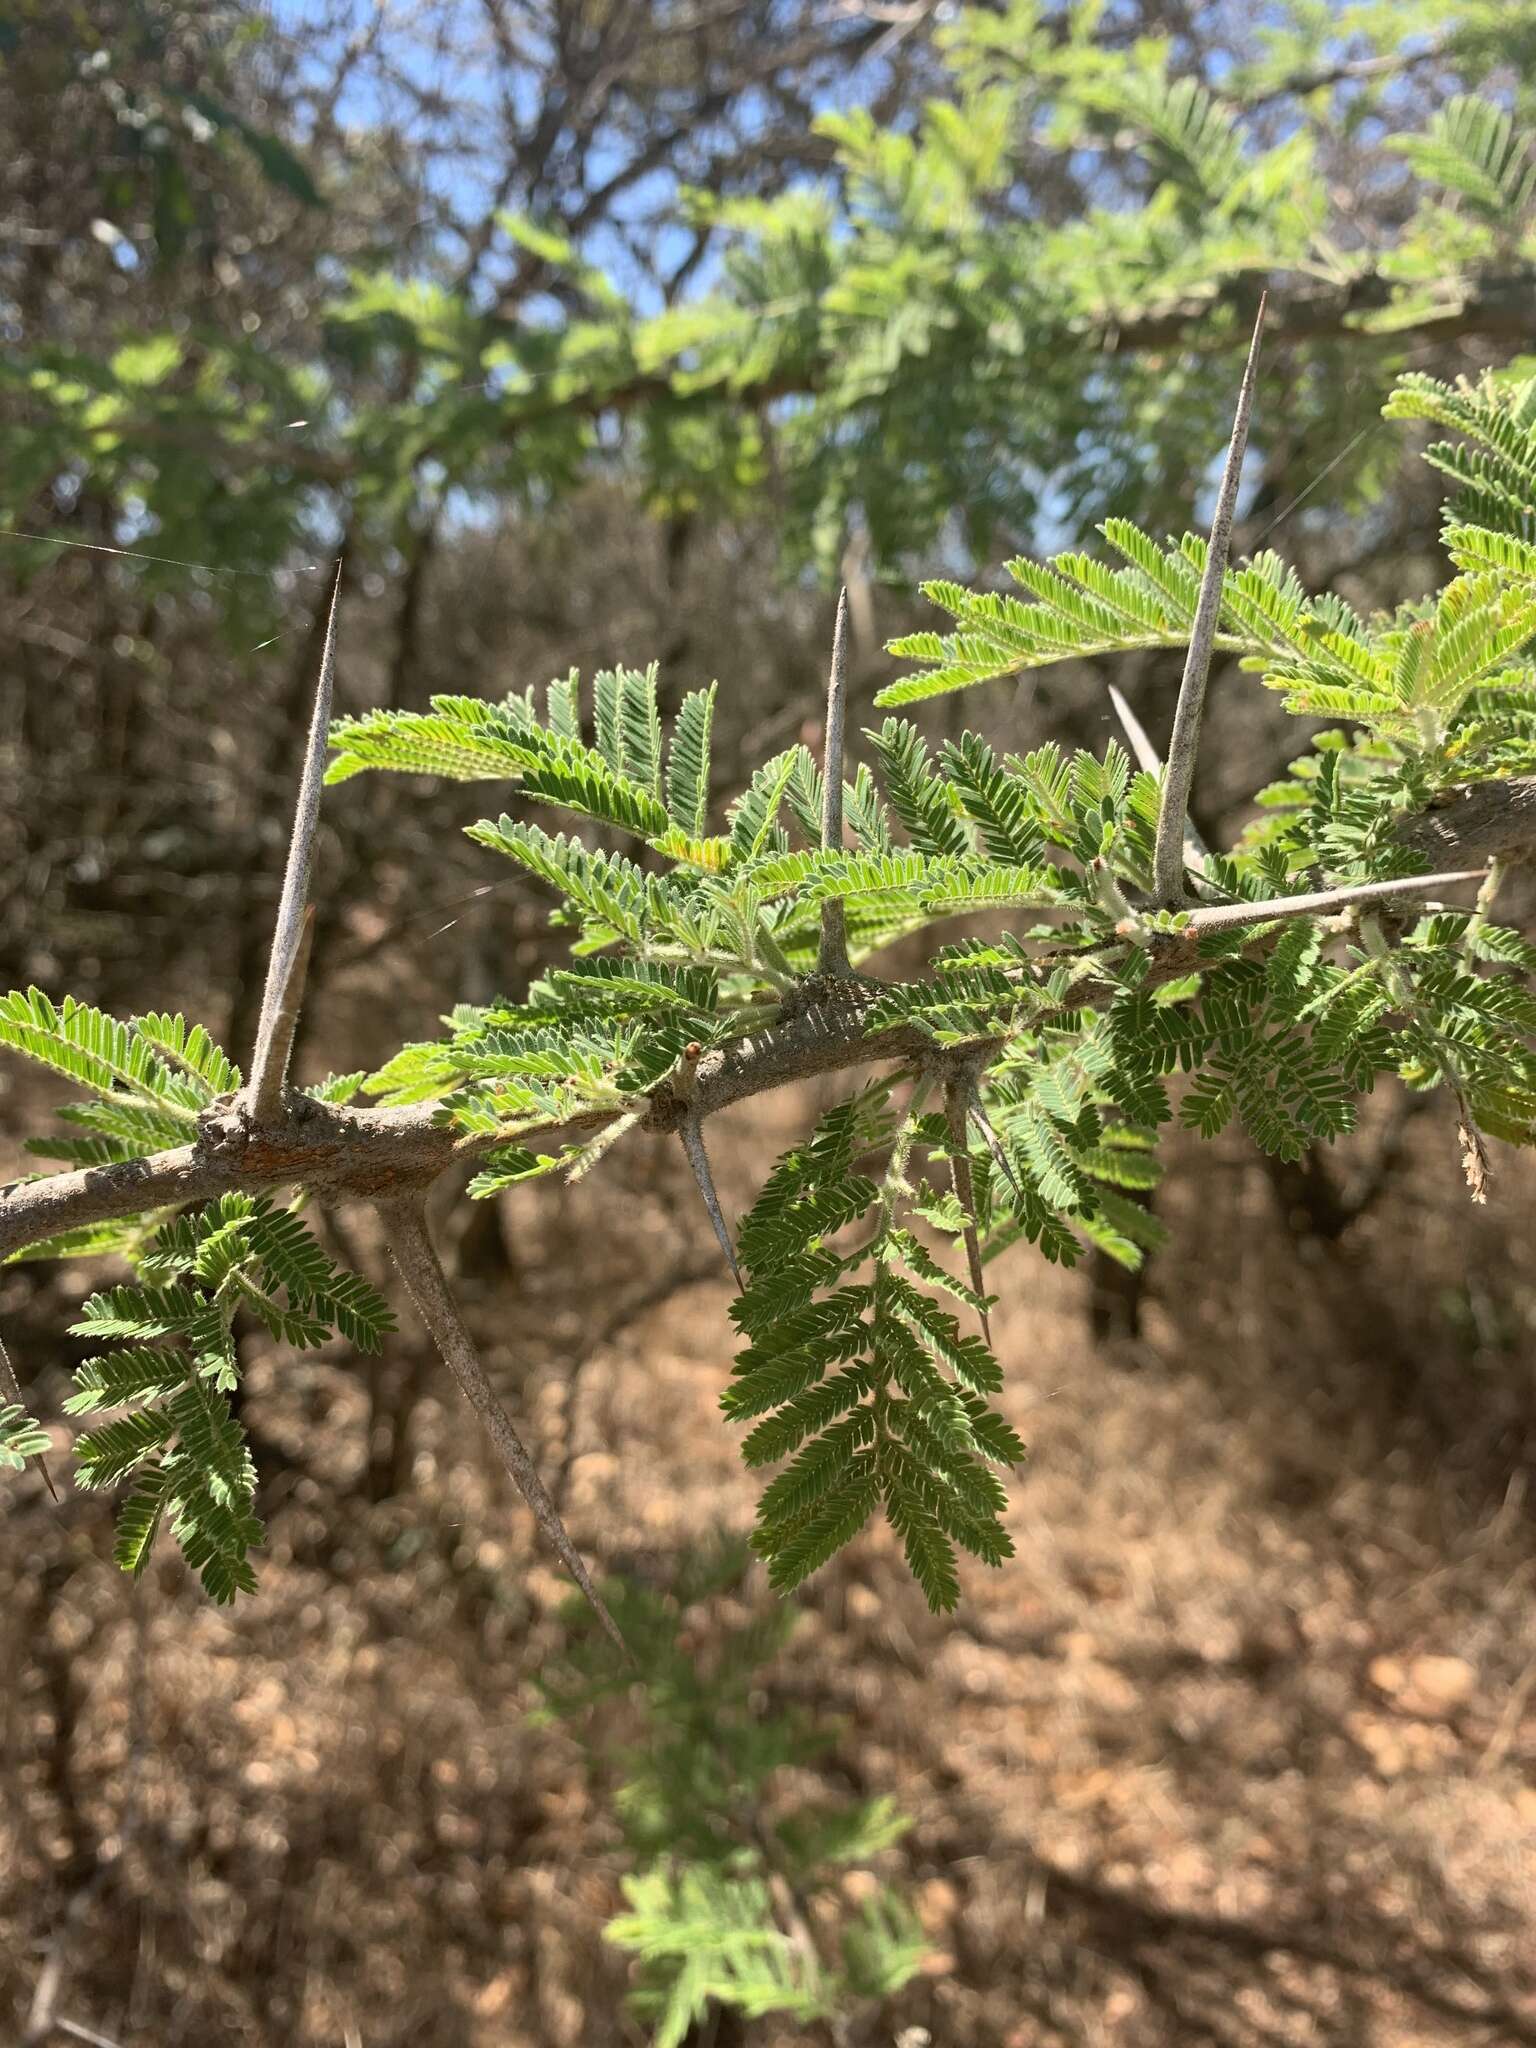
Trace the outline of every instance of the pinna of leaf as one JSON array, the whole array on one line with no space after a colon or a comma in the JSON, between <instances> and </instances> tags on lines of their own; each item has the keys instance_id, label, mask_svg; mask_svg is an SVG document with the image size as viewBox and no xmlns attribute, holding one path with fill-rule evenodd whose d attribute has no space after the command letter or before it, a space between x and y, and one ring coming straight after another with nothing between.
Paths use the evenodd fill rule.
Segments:
<instances>
[{"instance_id":1,"label":"pinna of leaf","mask_svg":"<svg viewBox=\"0 0 1536 2048\"><path fill-rule=\"evenodd\" d=\"M301 1220L307 1198L370 1203L423 1323L549 1543L616 1640L618 1632L479 1357L428 1237L422 1198L441 1173L474 1159L478 1196L557 1170L584 1173L633 1130L677 1134L731 1273L741 1345L722 1403L753 1469L772 1467L753 1539L777 1588L797 1586L882 1511L935 1608L958 1598L960 1551L996 1565L1010 1553L1002 1479L1024 1448L1000 1411L986 1266L1021 1238L1068 1263L1089 1243L1132 1265L1158 1242L1158 1224L1132 1195L1155 1185L1154 1132L1174 1113L1166 1077L1182 1069L1179 1119L1208 1136L1236 1116L1259 1144L1290 1158L1343 1133L1378 1073L1450 1093L1473 1195L1487 1193L1489 1137L1530 1143L1536 1111L1536 948L1491 920L1498 874L1536 847L1536 780L1521 652L1536 634L1536 555L1458 500L1451 546L1462 572L1411 630L1308 597L1273 556L1230 568L1227 545L1257 362L1254 338L1210 541L1161 545L1120 521L1105 526L1125 570L1075 556L1011 566L1033 603L935 589L963 621L960 639L906 643L949 688L1105 645L1188 644L1168 768L1118 692L1131 752L999 756L975 733L931 753L916 728L894 717L868 736L875 764L846 775L847 607L838 604L822 762L797 745L760 766L713 834L709 801L713 688L690 693L666 732L653 671L607 670L593 680L589 728L575 676L494 704L465 697L331 721L337 618L334 592L249 1084L200 1028L153 1013L126 1023L35 990L0 998L0 1040L80 1086L61 1135L32 1145L67 1169L0 1189L0 1258L119 1253L137 1276L86 1301L78 1328L102 1347L78 1369L70 1411L97 1417L75 1446L81 1484L123 1487L116 1555L137 1572L166 1528L217 1599L250 1589L259 1528L250 1458L230 1407L238 1313L290 1345L383 1343L393 1319L370 1283L333 1265ZM501 813L468 832L556 891L575 934L569 959L516 999L454 1011L446 1039L404 1048L379 1071L296 1091L287 1075L313 928L308 889L327 738L335 783L369 768L503 782L636 842L648 862ZM1327 732L1261 800L1262 817L1230 853L1205 848L1187 815L1206 680L1216 646L1240 653L1300 716L1337 715L1367 737ZM881 1070L779 1159L732 1238L703 1136L718 1111L806 1078L861 1067ZM1536 488L1536 406L1528 388L1457 400L1447 416ZM997 931L941 945L921 978L880 982L867 963L893 939L987 911ZM24 1464L43 1439L8 1383L0 1457ZM1475 914L1434 904L1442 887L1482 879ZM1431 412L1452 402L1410 378L1393 403Z\"/></svg>"}]
</instances>

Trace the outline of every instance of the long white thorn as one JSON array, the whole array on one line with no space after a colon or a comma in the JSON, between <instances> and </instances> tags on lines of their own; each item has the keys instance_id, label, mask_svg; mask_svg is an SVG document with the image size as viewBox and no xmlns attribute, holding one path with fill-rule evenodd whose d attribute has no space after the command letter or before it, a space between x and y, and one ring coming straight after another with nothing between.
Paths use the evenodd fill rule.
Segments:
<instances>
[{"instance_id":1,"label":"long white thorn","mask_svg":"<svg viewBox=\"0 0 1536 2048\"><path fill-rule=\"evenodd\" d=\"M1115 685L1109 684L1108 691L1111 703L1126 738L1132 757L1142 771L1156 777L1162 774L1162 761L1149 735L1123 694Z\"/></svg>"},{"instance_id":2,"label":"long white thorn","mask_svg":"<svg viewBox=\"0 0 1536 2048\"><path fill-rule=\"evenodd\" d=\"M594 1611L608 1636L627 1658L630 1651L577 1550L528 1453L489 1380L469 1332L464 1324L428 1232L419 1198L402 1198L379 1204L389 1246L409 1292L440 1353L484 1427L505 1468L532 1511L538 1525Z\"/></svg>"},{"instance_id":3,"label":"long white thorn","mask_svg":"<svg viewBox=\"0 0 1536 2048\"><path fill-rule=\"evenodd\" d=\"M1251 413L1266 300L1262 295L1237 404L1233 430L1221 479L1164 773L1154 853L1155 900L1164 908L1180 907L1185 899L1183 880L1184 841L1209 672L1219 624L1222 592Z\"/></svg>"},{"instance_id":4,"label":"long white thorn","mask_svg":"<svg viewBox=\"0 0 1536 2048\"><path fill-rule=\"evenodd\" d=\"M846 585L839 594L828 685L823 772L822 850L830 853L842 850L844 825L844 750L847 684L849 603ZM828 898L822 904L818 972L847 979L852 973L847 951L845 907L841 899Z\"/></svg>"},{"instance_id":5,"label":"long white thorn","mask_svg":"<svg viewBox=\"0 0 1536 2048\"><path fill-rule=\"evenodd\" d=\"M1188 912L1190 928L1198 933L1218 932L1249 924L1306 916L1325 915L1356 905L1389 898L1421 896L1429 891L1468 881L1483 879L1486 870L1468 870L1353 885L1286 898L1206 906Z\"/></svg>"},{"instance_id":6,"label":"long white thorn","mask_svg":"<svg viewBox=\"0 0 1536 2048\"><path fill-rule=\"evenodd\" d=\"M745 1284L738 1265L730 1236L718 1198L702 1134L702 1126L698 1118L690 1116L681 1126L680 1135L684 1150L719 1243L727 1262L738 1291L744 1290Z\"/></svg>"},{"instance_id":7,"label":"long white thorn","mask_svg":"<svg viewBox=\"0 0 1536 2048\"><path fill-rule=\"evenodd\" d=\"M247 1098L255 1122L271 1122L280 1111L307 965L305 914L313 849L317 829L333 693L335 640L342 571L338 563L332 594L321 665L265 985Z\"/></svg>"}]
</instances>

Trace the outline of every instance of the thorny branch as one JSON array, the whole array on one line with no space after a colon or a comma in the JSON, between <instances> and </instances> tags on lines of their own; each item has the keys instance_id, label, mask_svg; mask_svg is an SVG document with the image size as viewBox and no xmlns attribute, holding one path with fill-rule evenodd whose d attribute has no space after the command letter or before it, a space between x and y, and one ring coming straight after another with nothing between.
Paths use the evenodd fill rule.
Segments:
<instances>
[{"instance_id":1,"label":"thorny branch","mask_svg":"<svg viewBox=\"0 0 1536 2048\"><path fill-rule=\"evenodd\" d=\"M445 1360L547 1537L615 1641L623 1642L475 1351L426 1232L424 1192L446 1170L516 1137L525 1144L612 1125L611 1106L512 1131L467 1134L442 1121L438 1104L361 1109L322 1103L286 1088L286 1070L299 1011L312 921L305 909L332 695L336 618L334 593L249 1087L204 1111L193 1143L151 1156L0 1186L0 1261L41 1240L92 1224L183 1208L235 1191L293 1185L323 1199L363 1200L379 1209L402 1278ZM737 1285L741 1279L703 1146L703 1124L720 1109L816 1075L880 1061L932 1062L933 1044L919 1026L874 1022L888 987L851 974L841 918L824 920L818 972L791 984L774 1021L704 1053L690 1045L677 1072L629 1104L624 1123L679 1133ZM1274 901L1202 906L1176 931L1122 933L1125 945L1150 944L1152 982L1184 976L1197 964L1201 933L1399 897L1406 901L1453 882L1482 877L1489 864L1536 856L1536 777L1483 783L1444 793L1399 828L1400 843L1424 858L1463 859L1458 870ZM847 618L846 594L840 603L828 695L823 842L834 848L841 843ZM974 1074L957 1067L945 1098L952 1133L972 1121L1005 1174L1009 1164L976 1094ZM1211 551L1212 562L1223 560L1254 368L1251 355ZM1187 791L1180 797L1171 756L1164 808L1181 902ZM1073 1012L1112 1000L1119 983L1091 970L1070 991ZM954 1192L965 1215L974 1213L968 1167L955 1162ZM983 1292L973 1226L966 1236L973 1288ZM960 1050L981 1071L994 1047L990 1041ZM1186 680L1197 672L1202 630L1197 619ZM1131 717L1126 726L1139 757L1151 748ZM1183 768L1192 769L1193 743L1186 717ZM1207 663L1213 628L1202 632Z\"/></svg>"},{"instance_id":2,"label":"thorny branch","mask_svg":"<svg viewBox=\"0 0 1536 2048\"><path fill-rule=\"evenodd\" d=\"M141 1159L61 1173L0 1187L0 1260L40 1239L98 1222L206 1201L233 1190L298 1185L327 1198L375 1201L427 1186L450 1167L507 1143L510 1133L468 1134L439 1121L434 1104L395 1108L340 1108L300 1096L289 1100L282 1123L259 1130L238 1101L206 1112L195 1143ZM645 1128L679 1132L690 1117L701 1123L722 1109L805 1079L870 1063L920 1058L932 1049L927 1036L911 1025L873 1026L868 1019L890 987L853 983L820 990L818 998L787 1002L778 1022L702 1054L687 1092L665 1078L649 1094ZM1484 801L1466 807L1470 830L1454 847L1473 860L1536 854L1536 777L1481 786ZM1152 972L1155 980L1179 978L1197 964L1194 931L1163 934ZM518 1130L518 1142L532 1145L605 1125L614 1115L609 1107ZM1219 906L1227 924L1271 922L1298 899ZM1407 901L1447 881L1443 875L1363 887ZM1117 984L1084 980L1071 991L1075 1011L1110 1000ZM1340 889L1308 900L1323 914L1349 901L1355 892ZM1424 828L1423 816L1409 821L1400 836L1415 845ZM1436 843L1444 843L1453 809L1436 813ZM1214 906L1190 917L1210 917Z\"/></svg>"}]
</instances>

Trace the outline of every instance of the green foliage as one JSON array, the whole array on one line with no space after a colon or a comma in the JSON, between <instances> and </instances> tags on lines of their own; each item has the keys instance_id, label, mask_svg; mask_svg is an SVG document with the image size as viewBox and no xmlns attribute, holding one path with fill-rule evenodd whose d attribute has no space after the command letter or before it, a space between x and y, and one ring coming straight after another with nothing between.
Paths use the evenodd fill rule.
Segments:
<instances>
[{"instance_id":1,"label":"green foliage","mask_svg":"<svg viewBox=\"0 0 1536 2048\"><path fill-rule=\"evenodd\" d=\"M20 1259L112 1254L128 1260L137 1283L100 1289L83 1303L73 1332L104 1346L77 1366L66 1412L82 1416L123 1410L92 1426L74 1445L79 1484L90 1489L129 1485L119 1505L115 1557L126 1570L142 1572L165 1525L212 1597L223 1603L255 1587L249 1555L263 1533L254 1511L254 1470L228 1399L239 1379L233 1323L245 1309L279 1342L311 1348L338 1332L359 1350L375 1352L395 1325L388 1307L368 1281L333 1264L294 1212L233 1192L203 1210L129 1217L41 1240L12 1255ZM0 1034L8 1044L100 1098L61 1107L60 1120L93 1136L33 1141L32 1150L80 1165L113 1165L196 1140L198 1116L240 1083L240 1073L204 1031L178 1016L150 1014L125 1024L67 996L58 1006L35 989L0 998ZM0 1462L18 1464L48 1441L19 1409L8 1407L0 1415Z\"/></svg>"},{"instance_id":2,"label":"green foliage","mask_svg":"<svg viewBox=\"0 0 1536 2048\"><path fill-rule=\"evenodd\" d=\"M82 1361L65 1411L81 1415L126 1410L76 1439L80 1484L93 1489L133 1482L119 1506L116 1557L122 1568L141 1573L164 1522L210 1594L221 1603L256 1588L248 1553L262 1538L254 1511L255 1473L228 1399L239 1377L232 1326L238 1309L249 1309L275 1339L303 1348L323 1343L335 1328L360 1350L375 1351L395 1323L386 1305L362 1277L335 1267L293 1213L232 1193L202 1211L178 1215L154 1234L135 1261L145 1285L121 1286L93 1294L84 1304L74 1333L114 1345Z\"/></svg>"},{"instance_id":3,"label":"green foliage","mask_svg":"<svg viewBox=\"0 0 1536 2048\"><path fill-rule=\"evenodd\" d=\"M944 1151L948 1137L909 1113L892 1143L883 1186L858 1171L856 1163L870 1147L892 1140L881 1087L845 1103L822 1120L812 1140L782 1158L739 1232L739 1254L749 1281L732 1312L747 1341L721 1405L733 1421L756 1421L742 1448L749 1466L791 1460L763 1495L754 1542L779 1590L794 1588L849 1542L879 1506L902 1539L909 1563L932 1607L948 1608L958 1599L955 1545L995 1564L1013 1552L1000 1520L1006 1497L986 1464L1014 1465L1024 1446L983 1397L1002 1388L1002 1374L988 1347L916 1283L935 1283L975 1311L985 1303L940 1267L897 1218L902 1197L921 1206L926 1190L906 1178L914 1147ZM840 1251L829 1242L873 1214L873 1226L856 1245Z\"/></svg>"},{"instance_id":4,"label":"green foliage","mask_svg":"<svg viewBox=\"0 0 1536 2048\"><path fill-rule=\"evenodd\" d=\"M189 1033L182 1018L151 1015L126 1024L68 996L57 1006L41 991L35 988L0 996L0 1041L72 1082L121 1104L125 1101L152 1105L161 1122L153 1126L158 1137L170 1122L181 1121L188 1127L220 1091L239 1085L240 1074L198 1026Z\"/></svg>"},{"instance_id":5,"label":"green foliage","mask_svg":"<svg viewBox=\"0 0 1536 2048\"><path fill-rule=\"evenodd\" d=\"M316 316L247 330L213 294L197 310L195 344L155 291L73 349L27 333L0 369L12 407L8 524L56 474L90 471L111 521L134 509L163 557L276 567L328 529L333 490L383 539L452 493L539 505L615 467L658 510L737 509L776 474L793 554L832 568L855 512L886 571L960 515L973 553L1049 514L1081 527L1108 509L1184 511L1210 451L1211 380L1175 368L1179 323L1237 334L1231 282L1272 278L1323 303L1315 337L1297 334L1287 423L1302 470L1343 444L1349 350L1380 351L1528 264L1532 249L1528 82L1536 9L1524 0L1403 0L1393 9L1279 0L1252 20L1197 9L1183 33L1122 36L1100 8L1011 4L957 11L938 37L925 102L880 119L856 104L820 115L817 183L791 182L772 199L697 189L679 202L713 254L701 285L654 310L597 269L580 238L503 213L498 246L559 290L505 295L490 318L480 266L457 287L375 228L342 264L303 225L324 200L299 123L282 136L261 63L246 63L244 109L230 79L177 88L141 78L136 102L82 50L74 88L113 96L107 126L136 136L130 186L149 181L144 246L166 264L228 214L230 165L244 157L260 181L259 221L279 208L283 288ZM1374 456L1363 448L1327 479L1334 505L1354 498ZM632 780L649 781L643 698L624 740ZM365 166L398 154L383 112L357 142ZM376 180L361 170L340 202L350 239ZM1136 329L1172 320L1176 333L1139 348Z\"/></svg>"},{"instance_id":6,"label":"green foliage","mask_svg":"<svg viewBox=\"0 0 1536 2048\"><path fill-rule=\"evenodd\" d=\"M1448 544L1458 562L1518 574L1525 557L1519 545L1536 538L1531 507L1532 488L1536 486L1536 453L1531 426L1536 417L1536 379L1511 373L1486 376L1480 384L1451 386L1419 372L1402 376L1384 409L1387 418L1429 421L1452 430L1458 440L1434 443L1425 450L1425 459L1460 486L1449 507Z\"/></svg>"},{"instance_id":7,"label":"green foliage","mask_svg":"<svg viewBox=\"0 0 1536 2048\"><path fill-rule=\"evenodd\" d=\"M791 1611L777 1606L728 1624L720 1616L742 1613L746 1553L729 1543L686 1560L675 1585L665 1594L626 1580L609 1594L635 1666L620 1669L584 1609L571 1611L573 1635L565 1661L539 1672L545 1713L581 1727L586 1764L610 1794L634 1868L622 1881L627 1910L608 1922L607 1939L636 1957L634 2009L651 2023L655 2048L677 2048L714 2007L805 2022L851 2018L863 2006L891 1995L917 1972L926 1948L912 1911L890 1887L878 1886L853 1915L838 1884L843 1870L875 1859L904 1833L907 1821L887 1798L833 1799L804 1787L830 1737L788 1703L763 1713L758 1696L773 1685L772 1661L794 1627Z\"/></svg>"},{"instance_id":8,"label":"green foliage","mask_svg":"<svg viewBox=\"0 0 1536 2048\"><path fill-rule=\"evenodd\" d=\"M1458 95L1435 115L1422 135L1393 138L1391 146L1404 155L1424 182L1460 199L1472 213L1498 229L1518 228L1536 192L1536 165L1532 161L1532 135L1517 130L1511 115L1488 99Z\"/></svg>"},{"instance_id":9,"label":"green foliage","mask_svg":"<svg viewBox=\"0 0 1536 2048\"><path fill-rule=\"evenodd\" d=\"M1250 915L1204 934L1147 907L1159 787L1113 742L1100 756L1048 746L1003 759L975 733L959 734L935 758L914 726L894 717L867 735L874 757L847 786L855 846L819 848L820 775L800 747L764 764L728 811L728 835L706 840L700 736L710 698L689 699L672 741L670 838L646 818L662 756L652 678L616 670L596 686L597 762L609 777L640 771L601 819L639 842L632 857L503 818L470 834L536 871L560 896L578 959L537 982L524 1003L458 1011L446 1042L408 1049L368 1085L399 1102L433 1096L465 1127L500 1138L578 1111L606 1118L597 1145L620 1136L689 1060L752 1029L814 965L821 905L843 904L855 959L961 912L1050 913L1050 925L940 946L922 978L866 988L866 1024L916 1034L910 1106L893 1118L886 1081L843 1103L780 1160L738 1232L746 1288L732 1311L744 1341L722 1402L753 1468L771 1468L754 1540L778 1589L796 1587L882 1513L931 1605L954 1605L960 1552L996 1564L1011 1552L1000 1476L1024 1448L993 1404L1004 1378L985 1334L980 1268L1020 1239L1069 1264L1090 1244L1133 1267L1158 1243L1157 1221L1131 1196L1156 1185L1155 1130L1173 1118L1209 1139L1236 1118L1261 1148L1291 1160L1346 1133L1379 1075L1450 1089L1479 1130L1523 1142L1536 1130L1535 1012L1516 935L1459 912L1392 924L1366 909L1337 926L1265 916L1268 904L1304 890L1411 875L1398 821L1468 774L1532 766L1530 646L1536 630L1536 545L1459 501L1450 534L1461 571L1432 602L1367 620L1332 596L1310 597L1272 554L1229 570L1218 641L1301 716L1342 720L1260 798L1261 814L1237 847L1206 862L1206 894ZM1119 567L1076 553L1010 566L1026 600L933 587L960 630L902 644L927 667L886 697L918 696L1068 657L1182 644L1191 624L1206 545L1195 536L1161 544L1124 519L1104 525ZM1510 496L1536 488L1536 399L1525 384L1454 393L1409 378L1393 407L1443 416L1495 460ZM578 748L574 680L550 694L548 723L515 698L520 780L550 746ZM586 1161L590 1146L553 1156L507 1146L475 1191ZM468 744L482 714L438 707L434 743ZM963 1104L959 1122L922 1108L939 1082ZM1441 447L1430 458L1462 480L1467 460Z\"/></svg>"},{"instance_id":10,"label":"green foliage","mask_svg":"<svg viewBox=\"0 0 1536 2048\"><path fill-rule=\"evenodd\" d=\"M777 1589L797 1587L881 1514L935 1609L958 1600L962 1554L995 1565L1011 1554L1001 1477L1023 1454L988 1331L987 1265L1021 1239L1066 1264L1092 1246L1134 1268L1159 1239L1142 1194L1157 1185L1157 1131L1172 1121L1210 1140L1235 1122L1266 1152L1292 1161L1348 1132L1378 1077L1451 1095L1474 1194L1486 1183L1485 1139L1536 1140L1536 948L1493 920L1497 869L1471 911L1416 901L1425 859L1401 832L1476 782L1536 774L1536 381L1512 375L1457 389L1406 376L1388 411L1450 428L1428 459L1454 482L1446 534L1454 572L1442 590L1390 615L1362 617L1336 595L1309 595L1275 555L1232 566L1224 579L1218 644L1302 719L1332 721L1256 800L1257 816L1233 847L1202 858L1197 909L1156 908L1152 871L1161 782L1112 741L1100 754L1048 745L1003 757L974 732L932 750L914 724L887 717L845 787L852 845L820 846L821 771L798 744L759 766L716 822L708 751L714 689L689 696L667 730L655 670L611 669L594 678L587 709L576 674L494 705L441 696L427 713L375 712L335 728L339 776L367 767L503 780L528 802L571 812L576 830L554 834L506 811L466 830L548 887L568 954L518 998L458 1007L438 1040L406 1046L376 1074L324 1083L320 1095L423 1104L476 1142L482 1198L555 1170L581 1175L637 1128L686 1126L699 1075L791 1045L814 1071L823 1037L897 1070L839 1105L780 1159L738 1231L741 1348L721 1404L765 1482L754 1541ZM388 1325L371 1289L332 1268L294 1216L234 1196L200 1215L138 1216L27 1248L23 1256L111 1250L130 1258L142 1284L92 1297L82 1327L120 1348L86 1364L76 1405L126 1407L81 1445L93 1484L134 1476L126 1541L138 1560L164 1506L218 1591L243 1583L249 1504L222 1400L233 1378L230 1319L241 1308L292 1345L319 1343L333 1328L369 1349ZM1023 598L932 587L959 629L903 643L923 666L888 695L923 696L1067 657L1179 644L1188 634L1206 550L1195 536L1162 543L1120 518L1103 526L1118 567L1078 553L1010 565ZM239 1078L221 1052L177 1017L114 1018L34 991L0 1000L0 1039L90 1092L37 1149L90 1168L193 1142L201 1115ZM990 928L934 945L925 968L896 982L817 971L826 904L840 905L854 963L963 915ZM1160 100L1164 144L1191 194L1219 159L1218 113L1188 94ZM721 1911L722 1953L737 1954L726 1905L714 1894L659 1885L645 1895L659 1914Z\"/></svg>"}]
</instances>

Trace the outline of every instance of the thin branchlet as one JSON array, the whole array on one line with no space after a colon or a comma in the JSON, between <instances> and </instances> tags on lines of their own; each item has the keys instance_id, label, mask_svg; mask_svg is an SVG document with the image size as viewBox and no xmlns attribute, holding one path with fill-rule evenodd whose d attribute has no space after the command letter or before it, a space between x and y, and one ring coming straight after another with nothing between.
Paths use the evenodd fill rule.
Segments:
<instances>
[{"instance_id":1,"label":"thin branchlet","mask_svg":"<svg viewBox=\"0 0 1536 2048\"><path fill-rule=\"evenodd\" d=\"M418 1197L379 1204L390 1250L412 1299L437 1348L484 1427L505 1468L533 1512L537 1524L592 1607L606 1633L627 1658L629 1648L582 1561L545 1486L492 1385L461 1316L427 1230L422 1203Z\"/></svg>"},{"instance_id":2,"label":"thin branchlet","mask_svg":"<svg viewBox=\"0 0 1536 2048\"><path fill-rule=\"evenodd\" d=\"M1188 913L1188 927L1198 934L1218 932L1249 924L1307 916L1325 916L1352 906L1397 897L1422 897L1426 892L1484 878L1484 871L1475 869L1352 885L1284 898L1203 906Z\"/></svg>"},{"instance_id":3,"label":"thin branchlet","mask_svg":"<svg viewBox=\"0 0 1536 2048\"><path fill-rule=\"evenodd\" d=\"M332 594L321 665L266 979L247 1096L252 1119L259 1124L272 1122L280 1111L301 1000L308 953L306 907L314 843L318 822L333 694L336 627L342 574L338 563Z\"/></svg>"},{"instance_id":4,"label":"thin branchlet","mask_svg":"<svg viewBox=\"0 0 1536 2048\"><path fill-rule=\"evenodd\" d=\"M715 1233L739 1292L745 1287L718 1197L704 1142L701 1121L697 1116L690 1116L680 1128L679 1136Z\"/></svg>"},{"instance_id":5,"label":"thin branchlet","mask_svg":"<svg viewBox=\"0 0 1536 2048\"><path fill-rule=\"evenodd\" d=\"M844 749L847 687L849 602L846 586L839 594L828 683L823 772L822 850L830 853L842 850L844 830ZM829 898L822 903L818 969L821 974L848 978L852 971L847 951L845 907L841 898Z\"/></svg>"},{"instance_id":6,"label":"thin branchlet","mask_svg":"<svg viewBox=\"0 0 1536 2048\"><path fill-rule=\"evenodd\" d=\"M1266 300L1262 295L1238 400L1232 435L1221 479L1164 773L1154 852L1154 887L1157 902L1167 909L1184 903L1185 832L1193 783L1207 683L1219 623L1224 579L1251 413Z\"/></svg>"}]
</instances>

